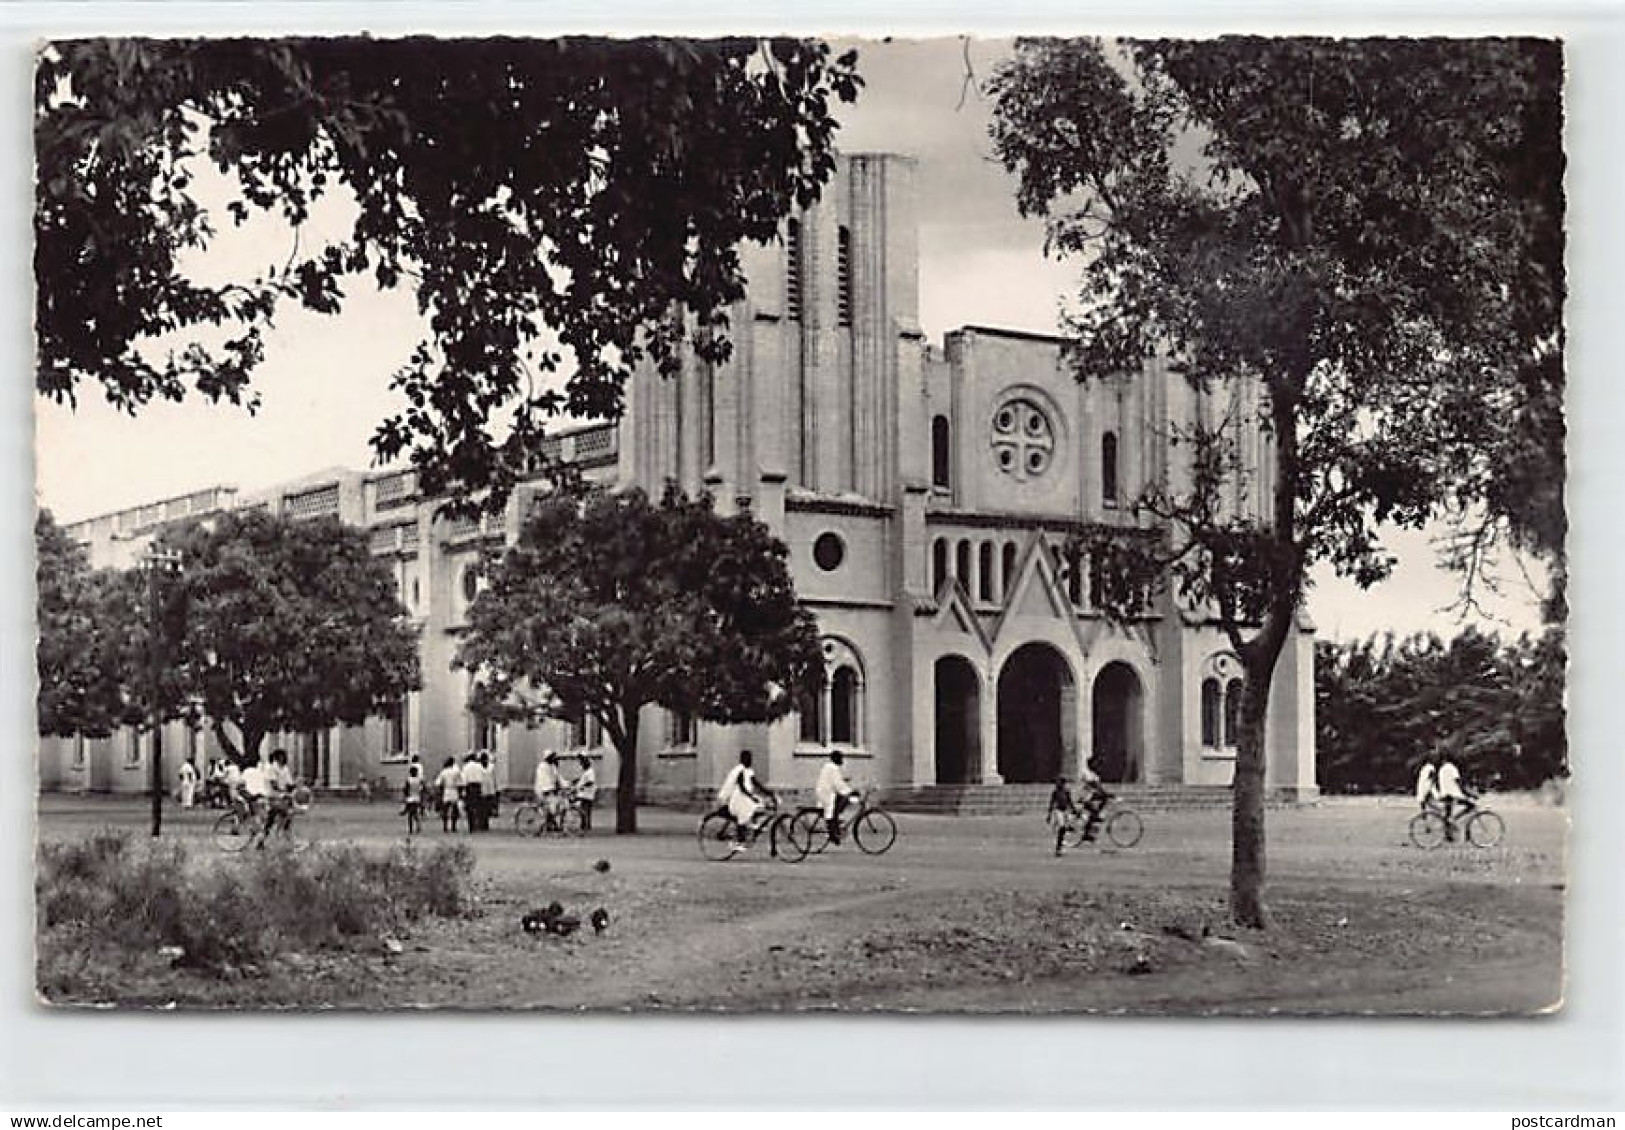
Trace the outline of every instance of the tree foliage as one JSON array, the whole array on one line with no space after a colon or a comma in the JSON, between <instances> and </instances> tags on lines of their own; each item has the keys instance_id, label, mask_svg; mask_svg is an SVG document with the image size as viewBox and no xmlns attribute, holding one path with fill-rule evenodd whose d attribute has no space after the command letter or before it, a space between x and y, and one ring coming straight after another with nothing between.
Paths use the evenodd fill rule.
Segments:
<instances>
[{"instance_id":1,"label":"tree foliage","mask_svg":"<svg viewBox=\"0 0 1625 1130\"><path fill-rule=\"evenodd\" d=\"M996 147L1018 178L1022 212L1049 217L1051 248L1083 259L1081 300L1068 322L1080 379L1139 374L1157 357L1182 374L1215 411L1164 439L1184 453L1178 475L1152 485L1138 503L1170 531L1160 559L1190 608L1205 610L1227 634L1245 669L1232 824L1231 913L1244 924L1264 924L1264 722L1274 664L1295 627L1309 566L1321 561L1365 586L1385 578L1393 563L1377 532L1491 504L1488 468L1505 451L1530 361L1561 350L1561 178L1549 166L1560 144L1561 53L1556 43L1506 40L1223 39L1201 42L1023 41L993 79ZM1268 479L1256 478L1239 439L1264 436ZM1536 478L1561 481L1561 465L1536 464Z\"/></svg>"},{"instance_id":2,"label":"tree foliage","mask_svg":"<svg viewBox=\"0 0 1625 1130\"><path fill-rule=\"evenodd\" d=\"M1567 773L1564 695L1566 659L1563 631L1553 628L1533 639L1525 635L1510 645L1470 628L1447 643L1431 634L1395 639L1391 634L1349 644L1317 642L1316 683L1317 776L1323 789L1335 792L1409 792L1421 760L1435 752L1449 752L1472 782L1484 788L1529 789Z\"/></svg>"},{"instance_id":3,"label":"tree foliage","mask_svg":"<svg viewBox=\"0 0 1625 1130\"><path fill-rule=\"evenodd\" d=\"M140 700L130 682L139 676L139 650L146 637L143 629L137 637L136 626L145 624L140 586L113 570L92 570L85 550L62 530L49 511L41 511L36 519L37 720L40 735L104 737L122 724L141 721Z\"/></svg>"},{"instance_id":4,"label":"tree foliage","mask_svg":"<svg viewBox=\"0 0 1625 1130\"><path fill-rule=\"evenodd\" d=\"M771 239L791 206L810 202L834 168L832 104L857 96L854 52L833 59L826 44L799 40L398 39L58 40L41 50L35 71L38 390L67 401L88 381L132 413L154 398L178 400L189 393L253 405L265 334L281 303L335 314L354 285L412 289L429 330L393 381L405 406L378 426L372 447L383 462L408 453L428 493L504 492L536 464L544 420L564 410L579 416L618 416L624 377L644 358L669 371L685 347L718 361L729 353L727 305L744 293L737 244ZM356 207L348 235L327 246L300 246L252 279L204 282L189 267L214 243L219 225L269 213L297 230L329 198ZM211 170L225 183L224 217L197 188ZM568 376L561 392L536 385L552 371Z\"/></svg>"},{"instance_id":5,"label":"tree foliage","mask_svg":"<svg viewBox=\"0 0 1625 1130\"><path fill-rule=\"evenodd\" d=\"M183 628L169 644L173 693L163 705L166 714L211 724L219 742L233 757L252 759L269 732L321 729L384 714L420 683L417 632L409 623L388 567L370 554L366 534L329 519L298 521L252 511L220 515L208 528L198 523L166 535L162 541L181 552L180 568L169 584L170 599L182 610Z\"/></svg>"},{"instance_id":6,"label":"tree foliage","mask_svg":"<svg viewBox=\"0 0 1625 1130\"><path fill-rule=\"evenodd\" d=\"M539 499L514 545L487 567L488 583L469 610L469 630L457 661L475 674L474 708L506 720L598 718L618 752L617 832L636 831L638 713L648 704L721 723L767 722L792 710L795 690L822 679L823 664L815 621L797 602L782 543L747 512L720 517L708 496L690 500L672 487L656 506L639 489L618 494L560 491Z\"/></svg>"}]
</instances>

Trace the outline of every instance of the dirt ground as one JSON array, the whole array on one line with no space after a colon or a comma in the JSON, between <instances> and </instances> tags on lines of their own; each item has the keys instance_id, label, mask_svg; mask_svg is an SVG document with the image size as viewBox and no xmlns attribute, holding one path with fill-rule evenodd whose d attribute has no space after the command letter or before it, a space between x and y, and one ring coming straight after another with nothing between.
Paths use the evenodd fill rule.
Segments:
<instances>
[{"instance_id":1,"label":"dirt ground","mask_svg":"<svg viewBox=\"0 0 1625 1130\"><path fill-rule=\"evenodd\" d=\"M1269 812L1269 931L1240 931L1227 926L1228 812L1147 812L1145 838L1133 849L1087 847L1055 859L1041 820L900 815L898 844L884 857L865 857L849 845L791 866L757 850L722 864L700 858L691 814L646 808L635 838L600 832L572 841L521 839L510 831L508 807L492 833L474 837L479 913L472 920L431 922L351 956L293 954L263 976L227 983L165 969L132 970L128 1003L228 1006L379 1008L411 1007L597 1009L1089 1011L1146 1014L1264 1013L1493 1014L1545 1011L1561 1002L1566 816L1562 810L1507 796L1491 800L1508 825L1504 844L1491 850L1452 845L1426 853L1406 843L1407 803L1364 800ZM40 838L72 838L102 826L146 827L143 801L50 796L40 801ZM386 845L405 830L393 804L320 803L308 819L319 841ZM611 916L607 931L562 938L525 934L520 917L555 900L583 917L600 906ZM208 815L168 808L166 834L195 837L205 853ZM420 838L427 844L446 838L435 826Z\"/></svg>"}]
</instances>

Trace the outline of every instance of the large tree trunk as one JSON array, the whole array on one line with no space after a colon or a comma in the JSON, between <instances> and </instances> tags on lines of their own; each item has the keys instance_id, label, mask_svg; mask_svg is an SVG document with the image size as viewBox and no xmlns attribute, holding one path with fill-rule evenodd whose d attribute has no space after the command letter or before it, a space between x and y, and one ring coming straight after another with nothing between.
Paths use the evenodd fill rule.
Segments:
<instances>
[{"instance_id":1,"label":"large tree trunk","mask_svg":"<svg viewBox=\"0 0 1625 1130\"><path fill-rule=\"evenodd\" d=\"M632 834L637 832L637 776L638 710L632 709L624 712L623 732L618 739L612 734L619 758L616 799L616 834Z\"/></svg>"},{"instance_id":2,"label":"large tree trunk","mask_svg":"<svg viewBox=\"0 0 1625 1130\"><path fill-rule=\"evenodd\" d=\"M1263 895L1266 874L1265 821L1266 722L1272 676L1286 634L1267 625L1242 657L1246 676L1242 692L1233 786L1230 906L1232 921L1241 926L1261 929L1267 926Z\"/></svg>"},{"instance_id":3,"label":"large tree trunk","mask_svg":"<svg viewBox=\"0 0 1625 1130\"><path fill-rule=\"evenodd\" d=\"M1307 373L1299 373L1295 381L1269 386L1277 477L1272 500L1269 533L1273 555L1268 597L1259 631L1245 643L1241 638L1233 607L1226 609L1226 628L1246 674L1239 720L1240 728L1233 782L1230 915L1237 925L1262 929L1268 924L1263 899L1265 876L1265 826L1266 722L1273 674L1284 644L1296 628L1297 607L1302 589L1303 554L1295 539L1300 467L1295 415L1296 390L1301 389Z\"/></svg>"}]
</instances>

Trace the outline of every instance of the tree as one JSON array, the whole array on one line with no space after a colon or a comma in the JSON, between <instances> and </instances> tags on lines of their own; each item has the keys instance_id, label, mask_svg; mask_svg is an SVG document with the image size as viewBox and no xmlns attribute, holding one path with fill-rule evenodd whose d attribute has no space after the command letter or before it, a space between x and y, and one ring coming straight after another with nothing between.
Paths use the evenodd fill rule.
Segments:
<instances>
[{"instance_id":1,"label":"tree","mask_svg":"<svg viewBox=\"0 0 1625 1130\"><path fill-rule=\"evenodd\" d=\"M1525 635L1510 645L1470 628L1446 643L1429 633L1396 640L1390 635L1350 644L1321 641L1317 644L1316 687L1317 768L1322 787L1335 792L1372 791L1409 792L1423 757L1447 751L1474 784L1487 788L1529 789L1566 774L1566 743L1563 731L1565 659L1560 629L1550 629L1534 640Z\"/></svg>"},{"instance_id":2,"label":"tree","mask_svg":"<svg viewBox=\"0 0 1625 1130\"><path fill-rule=\"evenodd\" d=\"M685 347L713 361L729 355L727 305L744 295L738 243L770 240L790 207L810 203L834 168L832 103L856 98L855 52L832 58L826 44L795 40L357 39L63 40L45 46L35 69L38 391L68 402L87 381L131 413L155 398L178 400L191 392L253 407L264 334L281 302L335 314L353 283L412 288L429 329L393 382L406 406L377 427L372 443L381 462L408 452L426 492L459 495L488 488L493 505L538 464L544 420L556 414L617 417L624 378L645 358L671 372ZM236 225L264 212L294 228L291 253L256 277L211 284L191 272L222 223L198 188L212 173L225 182L225 212ZM356 208L348 236L328 246L302 248L300 226L328 197ZM567 373L563 391L537 387L538 376Z\"/></svg>"},{"instance_id":3,"label":"tree","mask_svg":"<svg viewBox=\"0 0 1625 1130\"><path fill-rule=\"evenodd\" d=\"M635 833L639 712L650 704L722 724L771 721L792 710L796 689L820 683L824 667L814 618L798 604L786 562L787 548L747 512L719 517L708 495L691 501L672 487L657 507L638 489L619 494L560 491L541 498L513 546L487 568L489 583L470 608L468 633L457 660L474 674L476 710L505 719L596 717L619 754L616 831Z\"/></svg>"},{"instance_id":4,"label":"tree","mask_svg":"<svg viewBox=\"0 0 1625 1130\"><path fill-rule=\"evenodd\" d=\"M389 568L370 554L366 534L328 518L300 522L250 510L220 515L209 528L197 523L165 536L162 541L182 554L180 572L170 586L184 612L184 630L178 636L171 665L176 691L164 708L167 715L207 721L224 750L235 760L254 760L267 733L317 729L383 715L420 684L417 637L398 598Z\"/></svg>"},{"instance_id":5,"label":"tree","mask_svg":"<svg viewBox=\"0 0 1625 1130\"><path fill-rule=\"evenodd\" d=\"M37 515L35 531L37 598L37 730L42 736L105 736L121 725L143 721L139 705L142 697L131 682L140 677L139 654L146 637L141 588L112 570L91 570L85 550L62 530L48 510Z\"/></svg>"},{"instance_id":6,"label":"tree","mask_svg":"<svg viewBox=\"0 0 1625 1130\"><path fill-rule=\"evenodd\" d=\"M1190 461L1177 480L1153 484L1136 506L1159 519L1166 536L1152 547L1137 538L1101 548L1102 567L1160 578L1225 631L1245 670L1234 781L1230 910L1239 924L1265 926L1264 727L1275 661L1296 624L1309 566L1322 561L1365 586L1385 578L1393 564L1377 533L1384 523L1407 528L1484 502L1484 466L1524 365L1549 345L1550 323L1520 308L1522 283L1534 274L1526 154L1553 150L1547 132L1560 117L1561 48L1534 41L1226 39L1204 42L1025 41L993 78L995 143L1003 163L1018 174L1021 211L1049 217L1051 248L1083 257L1081 304L1068 320L1079 379L1144 374L1147 358L1160 357L1221 408L1215 419L1166 436ZM1266 443L1267 495L1242 459L1238 436L1255 428ZM1534 282L1560 306L1562 276ZM1255 504L1234 505L1238 485Z\"/></svg>"}]
</instances>

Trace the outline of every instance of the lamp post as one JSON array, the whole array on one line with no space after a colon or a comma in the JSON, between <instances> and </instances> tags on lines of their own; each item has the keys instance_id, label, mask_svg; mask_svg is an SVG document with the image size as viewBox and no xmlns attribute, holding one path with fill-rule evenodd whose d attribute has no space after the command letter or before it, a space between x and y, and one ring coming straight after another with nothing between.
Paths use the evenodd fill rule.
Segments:
<instances>
[{"instance_id":1,"label":"lamp post","mask_svg":"<svg viewBox=\"0 0 1625 1130\"><path fill-rule=\"evenodd\" d=\"M162 673L163 657L161 590L161 576L179 569L182 555L177 551L161 549L154 545L149 547L140 564L148 579L149 617L149 653L151 688L151 721L153 737L149 770L149 782L151 797L151 836L157 837L161 835L162 813L162 800L164 792L162 760Z\"/></svg>"}]
</instances>

